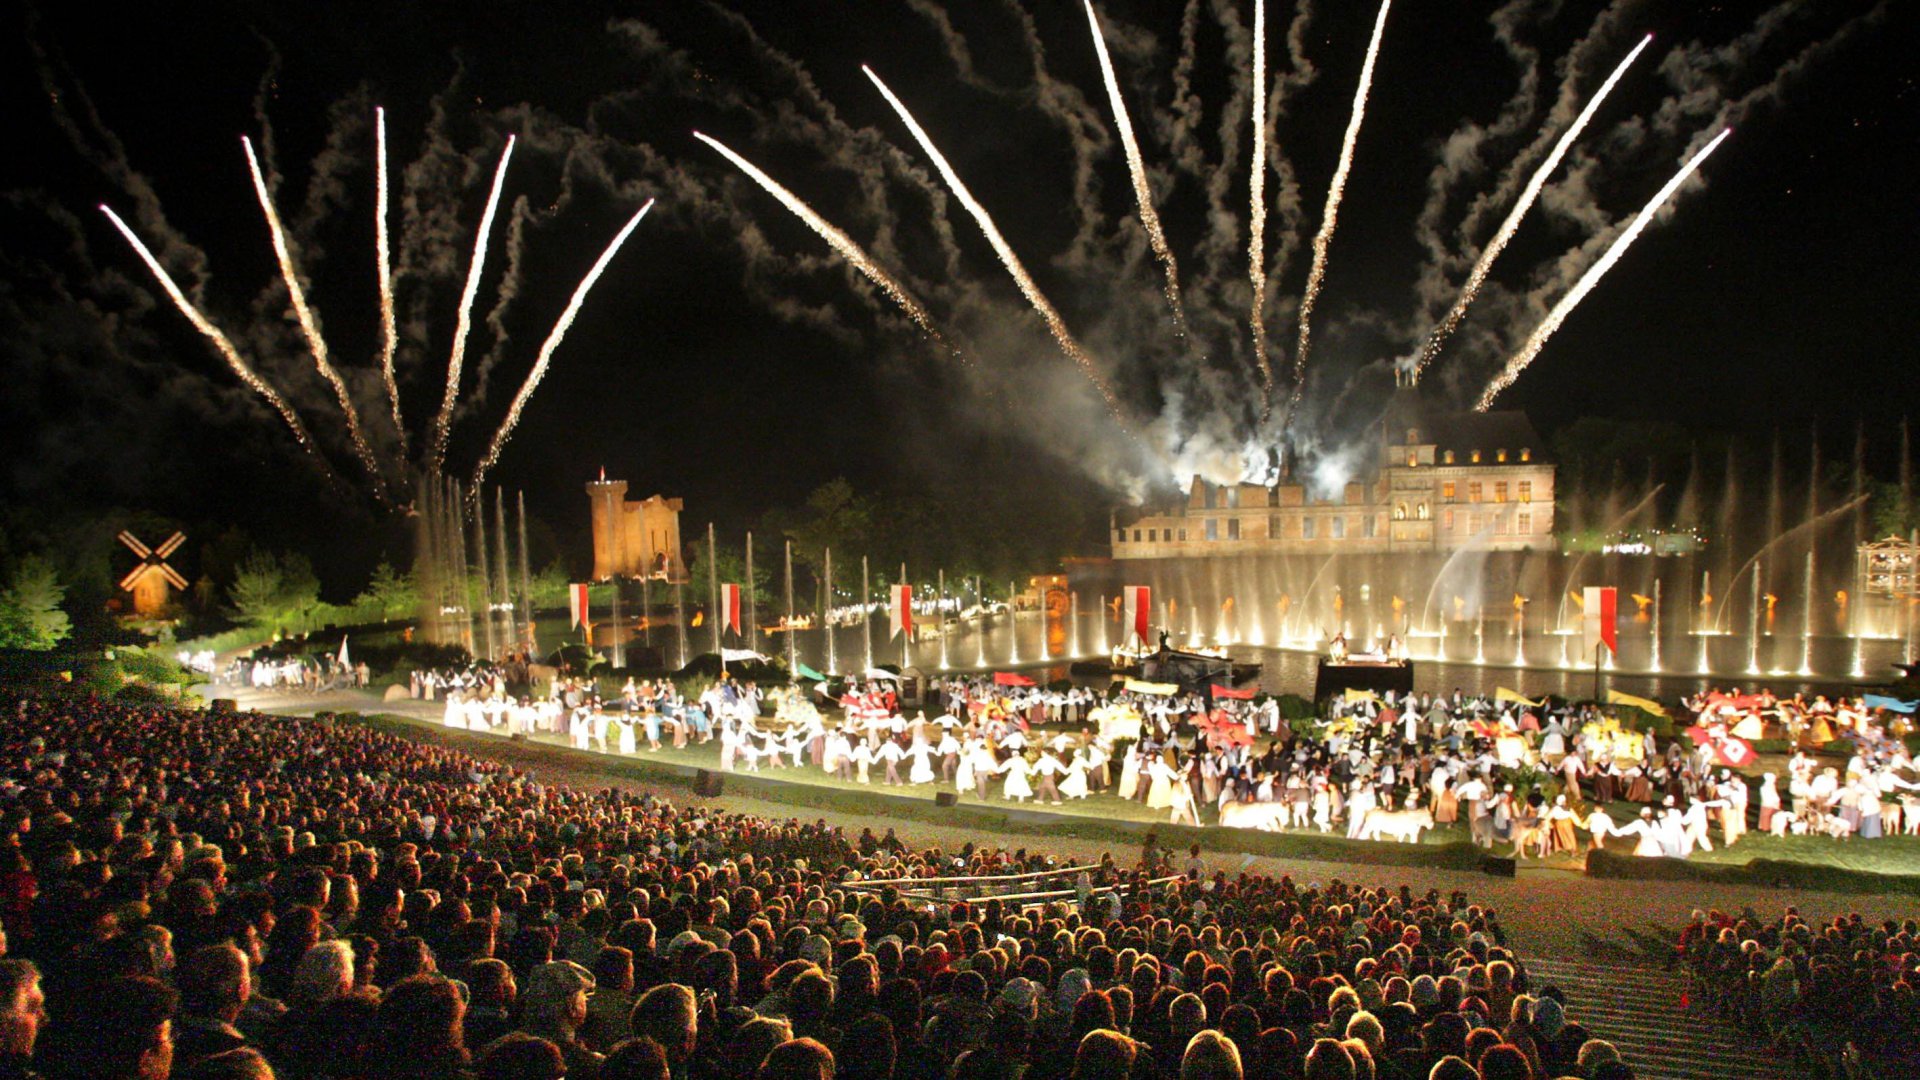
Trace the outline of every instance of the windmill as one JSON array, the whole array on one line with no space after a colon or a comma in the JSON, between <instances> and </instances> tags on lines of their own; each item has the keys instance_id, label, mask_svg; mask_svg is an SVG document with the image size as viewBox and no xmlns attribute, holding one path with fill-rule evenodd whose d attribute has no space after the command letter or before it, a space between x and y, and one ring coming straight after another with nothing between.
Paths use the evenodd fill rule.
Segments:
<instances>
[{"instance_id":1,"label":"windmill","mask_svg":"<svg viewBox=\"0 0 1920 1080\"><path fill-rule=\"evenodd\" d=\"M186 590L189 583L164 561L185 542L184 533L177 531L155 548L150 548L127 530L122 530L116 538L142 561L119 582L120 588L132 595L134 614L142 616L157 616L165 610L170 598L170 590Z\"/></svg>"}]
</instances>

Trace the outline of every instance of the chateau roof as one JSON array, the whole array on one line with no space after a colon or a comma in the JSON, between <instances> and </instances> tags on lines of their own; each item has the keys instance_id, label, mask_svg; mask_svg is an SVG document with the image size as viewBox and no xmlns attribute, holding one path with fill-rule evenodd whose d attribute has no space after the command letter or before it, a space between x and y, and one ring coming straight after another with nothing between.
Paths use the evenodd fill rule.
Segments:
<instances>
[{"instance_id":1,"label":"chateau roof","mask_svg":"<svg viewBox=\"0 0 1920 1080\"><path fill-rule=\"evenodd\" d=\"M1529 450L1536 461L1544 456L1546 446L1526 415L1521 410L1499 410L1484 412L1446 410L1422 399L1408 389L1396 394L1382 418L1387 442L1396 444L1404 441L1406 429L1418 430L1420 443L1434 445L1441 451L1499 450Z\"/></svg>"}]
</instances>

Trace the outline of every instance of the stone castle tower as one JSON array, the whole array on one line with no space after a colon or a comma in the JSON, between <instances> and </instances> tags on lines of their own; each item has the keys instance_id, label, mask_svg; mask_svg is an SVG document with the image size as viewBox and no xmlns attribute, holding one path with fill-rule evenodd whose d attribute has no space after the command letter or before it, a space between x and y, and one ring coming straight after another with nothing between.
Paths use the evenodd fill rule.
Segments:
<instances>
[{"instance_id":1,"label":"stone castle tower","mask_svg":"<svg viewBox=\"0 0 1920 1080\"><path fill-rule=\"evenodd\" d=\"M656 494L638 502L626 499L627 481L606 479L604 469L599 479L584 485L590 502L594 556L593 580L604 580L617 574L628 577L652 577L659 580L682 581L687 577L680 544L679 517L684 501Z\"/></svg>"}]
</instances>

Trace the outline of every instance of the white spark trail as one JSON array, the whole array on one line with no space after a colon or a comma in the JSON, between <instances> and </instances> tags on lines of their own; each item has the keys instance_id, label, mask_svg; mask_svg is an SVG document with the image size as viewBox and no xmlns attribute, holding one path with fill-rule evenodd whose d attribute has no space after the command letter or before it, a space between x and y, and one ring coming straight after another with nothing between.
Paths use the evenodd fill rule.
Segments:
<instances>
[{"instance_id":1,"label":"white spark trail","mask_svg":"<svg viewBox=\"0 0 1920 1080\"><path fill-rule=\"evenodd\" d=\"M535 363L512 402L505 419L475 470L472 487L477 493L487 472L496 462L518 423L525 406L544 377L553 355L573 323L589 292L625 242L655 203L650 198L629 220L613 239L575 289L572 297L539 350Z\"/></svg>"},{"instance_id":2,"label":"white spark trail","mask_svg":"<svg viewBox=\"0 0 1920 1080\"><path fill-rule=\"evenodd\" d=\"M1270 410L1274 379L1269 357L1264 312L1266 277L1264 258L1266 149L1266 21L1264 0L1255 0L1253 28L1252 90L1253 110L1253 144L1250 176L1249 271L1252 298L1249 318L1256 362L1262 378L1262 419Z\"/></svg>"},{"instance_id":3,"label":"white spark trail","mask_svg":"<svg viewBox=\"0 0 1920 1080\"><path fill-rule=\"evenodd\" d=\"M940 172L957 198L974 219L1029 302L1046 323L1062 352L1078 366L1100 394L1117 422L1131 433L1131 428L1112 389L1096 369L1090 357L1074 338L1057 311L1041 292L984 207L977 201L947 160L902 103L870 67L863 65L862 69L905 124Z\"/></svg>"},{"instance_id":4,"label":"white spark trail","mask_svg":"<svg viewBox=\"0 0 1920 1080\"><path fill-rule=\"evenodd\" d=\"M298 415L280 394L243 359L229 338L197 309L148 248L119 215L103 203L100 208L139 256L175 305L194 327L211 342L237 376L264 399L281 416L301 446L314 456L331 480L338 481L332 469L320 455L311 437Z\"/></svg>"},{"instance_id":5,"label":"white spark trail","mask_svg":"<svg viewBox=\"0 0 1920 1080\"><path fill-rule=\"evenodd\" d=\"M1154 254L1163 266L1166 279L1165 294L1176 323L1176 330L1183 339L1187 333L1186 318L1180 292L1177 263L1165 236L1160 219L1154 206L1143 159L1108 50L1091 0L1086 0L1086 9L1099 62L1129 168L1142 224Z\"/></svg>"},{"instance_id":6,"label":"white spark trail","mask_svg":"<svg viewBox=\"0 0 1920 1080\"><path fill-rule=\"evenodd\" d=\"M403 420L394 364L397 345L397 331L392 284L391 251L388 226L389 202L388 164L384 108L376 107L376 246L378 289L383 340L381 358L382 377L391 408L393 425L397 433L402 457L407 457L407 435Z\"/></svg>"},{"instance_id":7,"label":"white spark trail","mask_svg":"<svg viewBox=\"0 0 1920 1080\"><path fill-rule=\"evenodd\" d=\"M1653 35L1648 33L1613 71L1589 101L1532 176L1505 220L1488 243L1470 273L1454 305L1432 332L1412 373L1415 384L1462 321L1468 308L1477 297L1495 260L1516 233L1523 219L1566 154L1577 140L1604 100L1634 62L1653 40Z\"/></svg>"},{"instance_id":8,"label":"white spark trail","mask_svg":"<svg viewBox=\"0 0 1920 1080\"><path fill-rule=\"evenodd\" d=\"M486 249L515 140L515 136L509 136L499 164L477 234L467 279L461 296L443 400L434 425L428 472L438 475L445 456L453 412L458 396L467 338L472 324L471 311L481 279Z\"/></svg>"},{"instance_id":9,"label":"white spark trail","mask_svg":"<svg viewBox=\"0 0 1920 1080\"><path fill-rule=\"evenodd\" d=\"M1293 369L1293 380L1287 420L1289 425L1304 390L1304 373L1309 358L1311 318L1325 275L1330 245L1351 167L1389 11L1391 0L1382 0L1365 57L1354 99L1350 121L1345 133L1337 167L1330 185L1322 223L1312 243L1313 257L1307 281L1300 302L1297 343Z\"/></svg>"},{"instance_id":10,"label":"white spark trail","mask_svg":"<svg viewBox=\"0 0 1920 1080\"><path fill-rule=\"evenodd\" d=\"M242 143L256 194L264 215L281 275L289 293L290 303L319 373L332 387L345 419L349 436L356 454L372 477L377 490L384 491L379 465L361 427L359 415L343 377L329 360L328 350L301 285L286 236L250 138L243 136Z\"/></svg>"},{"instance_id":11,"label":"white spark trail","mask_svg":"<svg viewBox=\"0 0 1920 1080\"><path fill-rule=\"evenodd\" d=\"M929 314L904 286L884 270L847 234L827 221L791 191L725 145L703 133L694 131L695 137L718 152L781 203L828 243L832 249L879 288L930 337L944 344Z\"/></svg>"},{"instance_id":12,"label":"white spark trail","mask_svg":"<svg viewBox=\"0 0 1920 1080\"><path fill-rule=\"evenodd\" d=\"M1497 396L1514 382L1534 359L1571 312L1622 256L1662 207L1732 132L1728 127L1699 150L1667 184L1663 186L1613 242L1602 257L1593 264L1551 310L1498 375L1488 384L1475 406L1476 411L1487 411Z\"/></svg>"}]
</instances>

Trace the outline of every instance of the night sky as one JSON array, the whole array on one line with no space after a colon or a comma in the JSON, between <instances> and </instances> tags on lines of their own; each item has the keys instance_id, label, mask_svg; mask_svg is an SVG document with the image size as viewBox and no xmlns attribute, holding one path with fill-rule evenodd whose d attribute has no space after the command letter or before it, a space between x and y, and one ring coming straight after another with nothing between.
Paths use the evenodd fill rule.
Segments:
<instances>
[{"instance_id":1,"label":"night sky","mask_svg":"<svg viewBox=\"0 0 1920 1080\"><path fill-rule=\"evenodd\" d=\"M291 322L237 136L261 138L326 337L383 452L397 451L380 383L373 250L372 105L387 108L406 422L417 445L439 398L468 251L506 134L519 135L481 290L451 461L468 472L580 275L640 202L661 200L596 287L494 474L565 538L585 525L584 481L599 470L688 500L685 527L735 529L838 475L871 492L930 491L951 499L1006 486L1094 509L1167 470L1143 463L1174 429L1187 456L1251 432L1246 263L1248 141L1243 53L1253 0L1197 0L1191 65L1182 65L1182 0L1111 0L1099 7L1181 274L1196 332L1186 344L1172 336L1080 4L811 0L727 7L672 3L158 4L113 8L12 4L0 86L13 144L0 161L3 500L44 513L134 507L311 551L325 574L352 576L401 533L364 493L331 400ZM1657 37L1553 181L1424 387L1471 398L1559 293L1556 260L1636 212L1721 116L1737 131L1502 399L1550 432L1584 416L1673 421L1716 432L1870 426L1876 466L1888 472L1920 335L1911 259L1920 231L1912 178L1920 158L1920 91L1904 43L1920 39L1912 5L1887 2L1732 3L1398 0L1391 15L1317 314L1301 438L1324 450L1352 437L1389 383L1389 362L1418 348L1507 204L1459 237L1475 196L1512 182L1571 74L1575 108L1644 32ZM1322 1L1299 35L1310 78L1289 55L1290 3L1268 12L1269 77L1283 81L1267 229L1275 364L1291 365L1298 297L1376 6ZM1120 394L1144 441L1120 437L859 65L872 63L945 151ZM294 401L351 491L328 489L277 420L176 312L95 206L124 213L253 363ZM691 137L695 128L722 140L799 194L908 283L967 363L930 342L773 199ZM1174 87L1187 71L1199 124L1183 130ZM1451 258L1437 263L1420 240L1423 220ZM1221 213L1210 212L1206 178L1223 172ZM1240 111L1222 143L1222 106Z\"/></svg>"}]
</instances>

